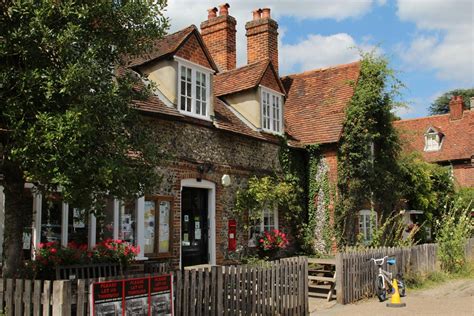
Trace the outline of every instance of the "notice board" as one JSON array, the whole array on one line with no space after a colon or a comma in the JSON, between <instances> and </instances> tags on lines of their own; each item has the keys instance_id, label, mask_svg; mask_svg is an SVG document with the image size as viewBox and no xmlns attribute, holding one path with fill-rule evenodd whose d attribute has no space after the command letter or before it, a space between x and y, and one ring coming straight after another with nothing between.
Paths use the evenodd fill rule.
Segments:
<instances>
[{"instance_id":1,"label":"notice board","mask_svg":"<svg viewBox=\"0 0 474 316\"><path fill-rule=\"evenodd\" d=\"M92 315L103 316L138 316L145 315L173 316L173 300L172 275L168 275L154 276L142 278L137 278L91 283L91 302L90 306Z\"/></svg>"}]
</instances>

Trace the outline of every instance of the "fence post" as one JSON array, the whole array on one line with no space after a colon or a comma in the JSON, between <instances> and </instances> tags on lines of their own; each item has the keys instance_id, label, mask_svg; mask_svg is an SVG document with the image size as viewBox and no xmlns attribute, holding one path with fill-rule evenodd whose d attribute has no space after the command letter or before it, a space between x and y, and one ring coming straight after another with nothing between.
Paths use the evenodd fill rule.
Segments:
<instances>
[{"instance_id":1,"label":"fence post","mask_svg":"<svg viewBox=\"0 0 474 316\"><path fill-rule=\"evenodd\" d=\"M340 304L344 304L343 285L342 283L344 278L343 277L343 254L339 252L337 253L336 254L336 294L337 302Z\"/></svg>"},{"instance_id":2,"label":"fence post","mask_svg":"<svg viewBox=\"0 0 474 316\"><path fill-rule=\"evenodd\" d=\"M53 301L53 316L71 316L71 285L70 281L53 281L53 295L52 299Z\"/></svg>"},{"instance_id":3,"label":"fence post","mask_svg":"<svg viewBox=\"0 0 474 316\"><path fill-rule=\"evenodd\" d=\"M217 282L216 293L215 291L217 298L216 303L216 315L223 315L223 292L224 288L223 281L223 275L222 266L217 266L215 271L217 274Z\"/></svg>"}]
</instances>

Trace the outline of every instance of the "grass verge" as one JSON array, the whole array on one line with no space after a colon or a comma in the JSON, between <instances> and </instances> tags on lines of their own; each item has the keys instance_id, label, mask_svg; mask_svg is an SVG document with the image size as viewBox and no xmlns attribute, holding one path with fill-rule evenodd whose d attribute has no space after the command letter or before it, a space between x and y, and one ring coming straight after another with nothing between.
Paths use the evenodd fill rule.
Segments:
<instances>
[{"instance_id":1,"label":"grass verge","mask_svg":"<svg viewBox=\"0 0 474 316\"><path fill-rule=\"evenodd\" d=\"M434 271L429 273L423 274L417 273L409 274L405 276L405 282L408 289L417 290L432 288L440 284L444 283L448 281L460 279L474 279L474 262L469 262L458 272L454 273L450 273L442 271Z\"/></svg>"}]
</instances>

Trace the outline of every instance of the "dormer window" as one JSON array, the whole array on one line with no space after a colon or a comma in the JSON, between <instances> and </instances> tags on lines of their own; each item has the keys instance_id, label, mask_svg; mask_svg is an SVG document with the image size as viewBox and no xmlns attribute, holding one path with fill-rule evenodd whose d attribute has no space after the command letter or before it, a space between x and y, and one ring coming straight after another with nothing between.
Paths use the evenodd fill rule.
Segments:
<instances>
[{"instance_id":1,"label":"dormer window","mask_svg":"<svg viewBox=\"0 0 474 316\"><path fill-rule=\"evenodd\" d=\"M208 120L210 119L210 78L212 71L196 64L180 59L178 61L178 76L179 80L178 85L178 109L182 114Z\"/></svg>"},{"instance_id":2,"label":"dormer window","mask_svg":"<svg viewBox=\"0 0 474 316\"><path fill-rule=\"evenodd\" d=\"M261 104L262 130L273 133L281 134L283 130L283 102L282 95L262 87L261 92Z\"/></svg>"},{"instance_id":3,"label":"dormer window","mask_svg":"<svg viewBox=\"0 0 474 316\"><path fill-rule=\"evenodd\" d=\"M424 151L438 151L441 147L442 138L442 134L433 128L431 126L425 134L425 146Z\"/></svg>"}]
</instances>

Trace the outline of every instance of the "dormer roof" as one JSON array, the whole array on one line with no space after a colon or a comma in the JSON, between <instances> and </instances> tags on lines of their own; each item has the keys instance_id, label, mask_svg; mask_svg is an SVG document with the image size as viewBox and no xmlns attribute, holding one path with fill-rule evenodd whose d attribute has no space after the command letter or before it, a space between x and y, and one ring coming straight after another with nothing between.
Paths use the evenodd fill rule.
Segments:
<instances>
[{"instance_id":1,"label":"dormer roof","mask_svg":"<svg viewBox=\"0 0 474 316\"><path fill-rule=\"evenodd\" d=\"M273 66L270 60L262 60L239 68L217 74L214 79L214 92L216 96L222 96L240 92L255 88L260 85L263 85L285 95L286 93L284 87Z\"/></svg>"},{"instance_id":2,"label":"dormer roof","mask_svg":"<svg viewBox=\"0 0 474 316\"><path fill-rule=\"evenodd\" d=\"M217 72L218 69L203 41L200 33L195 25L191 25L191 26L171 34L167 35L160 39L156 40L148 53L130 59L127 66L131 68L135 68L156 61L176 55L185 44L194 36L205 56L210 67Z\"/></svg>"}]
</instances>

